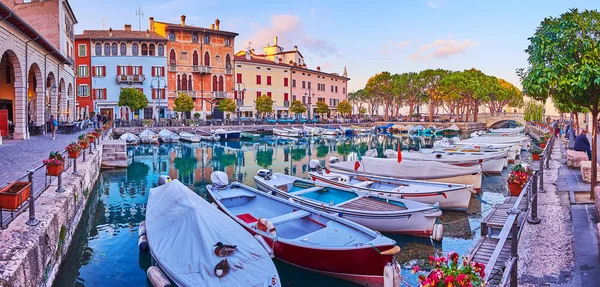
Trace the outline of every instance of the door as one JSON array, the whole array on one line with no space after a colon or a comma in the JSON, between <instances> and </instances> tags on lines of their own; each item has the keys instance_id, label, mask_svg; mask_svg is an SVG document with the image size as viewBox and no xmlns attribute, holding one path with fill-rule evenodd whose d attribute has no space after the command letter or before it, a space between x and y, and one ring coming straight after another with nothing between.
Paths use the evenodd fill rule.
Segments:
<instances>
[{"instance_id":1,"label":"door","mask_svg":"<svg viewBox=\"0 0 600 287\"><path fill-rule=\"evenodd\" d=\"M224 119L224 112L219 109L218 106L214 106L212 116L213 114L213 119Z\"/></svg>"},{"instance_id":2,"label":"door","mask_svg":"<svg viewBox=\"0 0 600 287\"><path fill-rule=\"evenodd\" d=\"M109 120L112 120L113 118L113 108L102 108L101 107L100 112L102 115L106 115Z\"/></svg>"},{"instance_id":3,"label":"door","mask_svg":"<svg viewBox=\"0 0 600 287\"><path fill-rule=\"evenodd\" d=\"M8 137L8 110L0 110L0 136L3 137Z\"/></svg>"}]
</instances>

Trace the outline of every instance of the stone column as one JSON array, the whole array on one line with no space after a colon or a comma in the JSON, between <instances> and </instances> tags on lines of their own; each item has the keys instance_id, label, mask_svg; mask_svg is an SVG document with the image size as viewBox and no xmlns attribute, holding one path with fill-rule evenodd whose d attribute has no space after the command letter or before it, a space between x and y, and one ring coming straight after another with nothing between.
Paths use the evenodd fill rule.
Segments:
<instances>
[{"instance_id":1,"label":"stone column","mask_svg":"<svg viewBox=\"0 0 600 287\"><path fill-rule=\"evenodd\" d=\"M43 87L41 87L36 89L36 114L34 120L37 124L37 125L44 124L46 120L45 119L46 105L45 107L46 94Z\"/></svg>"},{"instance_id":2,"label":"stone column","mask_svg":"<svg viewBox=\"0 0 600 287\"><path fill-rule=\"evenodd\" d=\"M24 67L20 67L19 69L14 69L14 86L15 90L14 99L14 123L15 127L13 135L14 139L27 139L28 137L26 126L27 124L27 103L25 87L25 82L26 78L24 77L22 72L24 69Z\"/></svg>"}]
</instances>

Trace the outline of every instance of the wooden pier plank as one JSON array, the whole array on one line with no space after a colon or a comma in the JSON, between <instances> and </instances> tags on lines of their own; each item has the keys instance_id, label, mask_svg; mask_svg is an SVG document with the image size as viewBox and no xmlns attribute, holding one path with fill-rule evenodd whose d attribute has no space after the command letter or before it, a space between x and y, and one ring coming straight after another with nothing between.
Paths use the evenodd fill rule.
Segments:
<instances>
[{"instance_id":1,"label":"wooden pier plank","mask_svg":"<svg viewBox=\"0 0 600 287\"><path fill-rule=\"evenodd\" d=\"M475 245L471 252L470 259L471 261L483 263L487 263L491 257L500 239L488 237L482 237ZM511 240L507 239L503 247L500 255L498 260L496 261L496 265L492 267L492 271L491 274L493 274L490 278L489 282L490 286L497 285L499 284L502 278L504 265L510 258ZM487 266L486 265L486 269L491 267Z\"/></svg>"}]
</instances>

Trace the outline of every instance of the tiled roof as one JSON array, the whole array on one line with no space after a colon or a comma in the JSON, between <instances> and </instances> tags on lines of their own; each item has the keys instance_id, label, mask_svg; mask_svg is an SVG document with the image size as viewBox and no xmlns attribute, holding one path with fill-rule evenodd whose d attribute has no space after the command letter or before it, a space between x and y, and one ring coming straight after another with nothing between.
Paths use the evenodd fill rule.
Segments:
<instances>
[{"instance_id":1,"label":"tiled roof","mask_svg":"<svg viewBox=\"0 0 600 287\"><path fill-rule=\"evenodd\" d=\"M223 30L219 30L202 27L189 25L182 26L181 24L177 24L158 21L155 21L155 23L160 23L164 24L169 28L181 29L192 30L200 32L200 31L205 32L220 34L229 35L234 37L240 35L237 33Z\"/></svg>"},{"instance_id":2,"label":"tiled roof","mask_svg":"<svg viewBox=\"0 0 600 287\"><path fill-rule=\"evenodd\" d=\"M257 63L270 65L277 66L285 67L289 68L293 67L288 64L282 63L275 63L274 61L262 59L254 57L250 57L252 58L249 60L247 60L245 56L235 56L234 59L236 62L240 62Z\"/></svg>"},{"instance_id":3,"label":"tiled roof","mask_svg":"<svg viewBox=\"0 0 600 287\"><path fill-rule=\"evenodd\" d=\"M116 30L112 30L112 36L110 36L110 30L84 30L83 33L75 36L76 39L121 39L144 40L158 40L167 41L167 38L161 36L155 32L147 31L136 31Z\"/></svg>"}]
</instances>

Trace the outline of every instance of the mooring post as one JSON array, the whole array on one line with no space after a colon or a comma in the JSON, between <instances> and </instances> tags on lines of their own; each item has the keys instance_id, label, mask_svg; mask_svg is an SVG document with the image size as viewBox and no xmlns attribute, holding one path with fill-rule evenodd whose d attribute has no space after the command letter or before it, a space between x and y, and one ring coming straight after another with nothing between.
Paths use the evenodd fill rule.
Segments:
<instances>
[{"instance_id":1,"label":"mooring post","mask_svg":"<svg viewBox=\"0 0 600 287\"><path fill-rule=\"evenodd\" d=\"M82 162L85 162L86 160L86 150L84 149L82 149L82 155L83 157Z\"/></svg>"},{"instance_id":2,"label":"mooring post","mask_svg":"<svg viewBox=\"0 0 600 287\"><path fill-rule=\"evenodd\" d=\"M538 181L537 176L540 174L536 173L533 177L531 190L532 190L531 194L532 198L531 205L531 212L528 221L531 224L536 224L540 223L540 219L538 218L537 209L537 204L538 194L537 190L538 186L537 181Z\"/></svg>"},{"instance_id":3,"label":"mooring post","mask_svg":"<svg viewBox=\"0 0 600 287\"><path fill-rule=\"evenodd\" d=\"M29 203L29 220L25 223L30 226L35 226L40 223L38 222L40 221L35 218L35 204L34 199L35 201L34 192L35 192L34 188L33 177L35 170L28 170L28 179L30 184Z\"/></svg>"},{"instance_id":4,"label":"mooring post","mask_svg":"<svg viewBox=\"0 0 600 287\"><path fill-rule=\"evenodd\" d=\"M90 155L94 155L93 151L92 150L92 144L89 144L89 153Z\"/></svg>"},{"instance_id":5,"label":"mooring post","mask_svg":"<svg viewBox=\"0 0 600 287\"><path fill-rule=\"evenodd\" d=\"M79 175L79 172L77 170L77 158L79 157L75 157L74 159L73 157L73 168L74 170L72 174L75 175Z\"/></svg>"},{"instance_id":6,"label":"mooring post","mask_svg":"<svg viewBox=\"0 0 600 287\"><path fill-rule=\"evenodd\" d=\"M516 259L512 267L510 277L510 287L518 287L518 274L517 270L518 264L518 227L517 223L518 221L518 217L521 212L518 208L512 208L507 211L507 215L517 215L513 222L511 230L511 260Z\"/></svg>"},{"instance_id":7,"label":"mooring post","mask_svg":"<svg viewBox=\"0 0 600 287\"><path fill-rule=\"evenodd\" d=\"M546 156L544 151L543 153L542 151L539 167L539 186L538 191L543 192L544 192L543 176L544 170L544 162Z\"/></svg>"},{"instance_id":8,"label":"mooring post","mask_svg":"<svg viewBox=\"0 0 600 287\"><path fill-rule=\"evenodd\" d=\"M56 191L57 193L61 193L66 191L65 190L62 186L62 176L63 172L60 172L58 176L58 187Z\"/></svg>"},{"instance_id":9,"label":"mooring post","mask_svg":"<svg viewBox=\"0 0 600 287\"><path fill-rule=\"evenodd\" d=\"M549 140L548 144L546 148L547 155L545 159L546 160L545 167L545 168L549 170L550 169L549 162L550 158L551 160L551 151L553 147L554 141L554 135L552 135Z\"/></svg>"}]
</instances>

